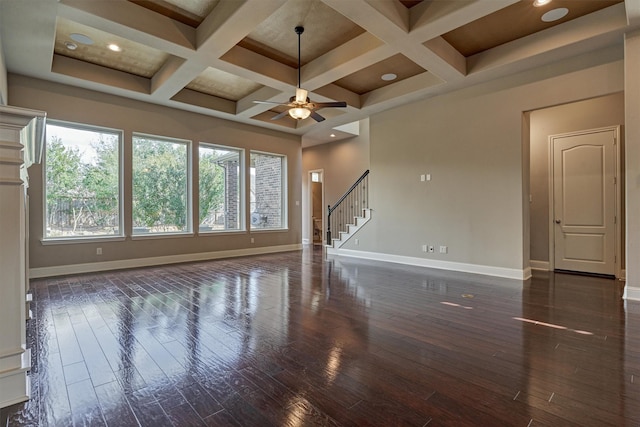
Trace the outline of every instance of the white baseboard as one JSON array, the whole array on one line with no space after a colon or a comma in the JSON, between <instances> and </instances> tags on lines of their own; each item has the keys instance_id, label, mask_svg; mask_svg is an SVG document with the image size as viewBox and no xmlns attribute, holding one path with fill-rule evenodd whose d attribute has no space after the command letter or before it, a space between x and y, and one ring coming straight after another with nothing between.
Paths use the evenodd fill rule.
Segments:
<instances>
[{"instance_id":1,"label":"white baseboard","mask_svg":"<svg viewBox=\"0 0 640 427\"><path fill-rule=\"evenodd\" d=\"M626 300L640 301L640 288L636 287L630 287L627 285L624 290L623 299Z\"/></svg>"},{"instance_id":2,"label":"white baseboard","mask_svg":"<svg viewBox=\"0 0 640 427\"><path fill-rule=\"evenodd\" d=\"M522 269L524 270L461 263L396 255L372 252L358 251L347 249L341 249L327 248L327 254L372 260L397 263L425 267L437 269L484 275L519 280L526 280L531 277L531 268Z\"/></svg>"},{"instance_id":3,"label":"white baseboard","mask_svg":"<svg viewBox=\"0 0 640 427\"><path fill-rule=\"evenodd\" d=\"M544 261L530 260L530 266L532 270L536 270L549 271L550 269L550 264L548 261Z\"/></svg>"},{"instance_id":4,"label":"white baseboard","mask_svg":"<svg viewBox=\"0 0 640 427\"><path fill-rule=\"evenodd\" d=\"M262 247L200 253L175 255L101 262L33 268L29 269L29 278L40 278L73 274L98 272L103 271L151 266L218 259L291 251L302 250L302 244L291 244L286 245Z\"/></svg>"}]
</instances>

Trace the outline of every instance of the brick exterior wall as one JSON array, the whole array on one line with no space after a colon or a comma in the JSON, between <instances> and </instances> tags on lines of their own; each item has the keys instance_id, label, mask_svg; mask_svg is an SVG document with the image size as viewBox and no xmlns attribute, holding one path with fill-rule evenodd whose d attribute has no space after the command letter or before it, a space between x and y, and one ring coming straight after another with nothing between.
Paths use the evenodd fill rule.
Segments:
<instances>
[{"instance_id":1,"label":"brick exterior wall","mask_svg":"<svg viewBox=\"0 0 640 427\"><path fill-rule=\"evenodd\" d=\"M282 222L282 197L283 161L282 157L253 153L252 155L253 165L255 169L255 210L252 212L251 223L252 228L280 228L284 226ZM254 214L258 215L257 220Z\"/></svg>"},{"instance_id":2,"label":"brick exterior wall","mask_svg":"<svg viewBox=\"0 0 640 427\"><path fill-rule=\"evenodd\" d=\"M238 183L239 169L239 162L236 160L229 160L224 162L225 172L225 229L229 229L234 230L239 229L239 187Z\"/></svg>"}]
</instances>

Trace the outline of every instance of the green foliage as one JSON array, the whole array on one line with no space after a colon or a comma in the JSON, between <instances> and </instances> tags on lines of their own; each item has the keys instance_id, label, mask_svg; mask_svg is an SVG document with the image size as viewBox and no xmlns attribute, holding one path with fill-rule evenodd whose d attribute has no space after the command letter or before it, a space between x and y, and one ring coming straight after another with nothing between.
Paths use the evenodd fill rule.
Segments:
<instances>
[{"instance_id":1,"label":"green foliage","mask_svg":"<svg viewBox=\"0 0 640 427\"><path fill-rule=\"evenodd\" d=\"M133 223L134 227L140 227L155 228L160 231L185 231L187 226L187 147L181 144L134 137L133 146Z\"/></svg>"},{"instance_id":2,"label":"green foliage","mask_svg":"<svg viewBox=\"0 0 640 427\"><path fill-rule=\"evenodd\" d=\"M200 150L199 165L199 218L200 224L203 224L211 214L224 209L225 179L225 169L217 163L218 156L215 150Z\"/></svg>"},{"instance_id":3,"label":"green foliage","mask_svg":"<svg viewBox=\"0 0 640 427\"><path fill-rule=\"evenodd\" d=\"M97 153L97 162L93 163L85 159L78 148L65 145L64 141L59 137L54 135L47 143L46 174L47 229L55 236L76 235L79 231L86 232L91 229L90 234L110 234L119 226L118 193L119 186L117 136L99 134L99 140L90 143Z\"/></svg>"},{"instance_id":4,"label":"green foliage","mask_svg":"<svg viewBox=\"0 0 640 427\"><path fill-rule=\"evenodd\" d=\"M60 197L64 197L76 194L79 190L82 179L82 168L79 150L71 148L67 148L59 137L53 137L47 146L47 195L53 198Z\"/></svg>"},{"instance_id":5,"label":"green foliage","mask_svg":"<svg viewBox=\"0 0 640 427\"><path fill-rule=\"evenodd\" d=\"M54 135L48 140L46 150L46 176L47 236L65 236L111 234L119 227L120 161L119 141L117 135L94 133L87 136L91 145L90 155L83 154L81 150L64 142L63 138ZM188 146L181 143L137 137L133 139L132 219L134 227L142 227L151 232L186 231L188 222L188 185L187 166ZM203 149L200 158L200 174L199 215L200 221L213 221L216 215L225 211L225 163L220 164L220 158L233 153L212 149Z\"/></svg>"},{"instance_id":6,"label":"green foliage","mask_svg":"<svg viewBox=\"0 0 640 427\"><path fill-rule=\"evenodd\" d=\"M119 160L118 139L114 136L100 135L100 140L92 144L97 154L97 159L96 163L87 165L84 175L83 186L93 199L96 224L100 226L116 225L118 216L119 172Z\"/></svg>"}]
</instances>

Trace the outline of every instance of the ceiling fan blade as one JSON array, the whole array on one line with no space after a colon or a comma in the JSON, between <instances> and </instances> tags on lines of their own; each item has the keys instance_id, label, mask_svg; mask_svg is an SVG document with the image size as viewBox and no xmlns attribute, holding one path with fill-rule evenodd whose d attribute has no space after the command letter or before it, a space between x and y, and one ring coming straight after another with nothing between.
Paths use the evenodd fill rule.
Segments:
<instances>
[{"instance_id":1,"label":"ceiling fan blade","mask_svg":"<svg viewBox=\"0 0 640 427\"><path fill-rule=\"evenodd\" d=\"M297 88L296 91L295 102L300 103L306 103L307 99L308 91L301 88Z\"/></svg>"},{"instance_id":2,"label":"ceiling fan blade","mask_svg":"<svg viewBox=\"0 0 640 427\"><path fill-rule=\"evenodd\" d=\"M312 110L310 115L316 122L320 122L325 120L325 118L316 112Z\"/></svg>"},{"instance_id":3,"label":"ceiling fan blade","mask_svg":"<svg viewBox=\"0 0 640 427\"><path fill-rule=\"evenodd\" d=\"M262 104L267 104L284 105L288 105L288 103L284 103L271 101L264 101L254 100L253 103Z\"/></svg>"},{"instance_id":4,"label":"ceiling fan blade","mask_svg":"<svg viewBox=\"0 0 640 427\"><path fill-rule=\"evenodd\" d=\"M346 107L347 105L348 104L344 101L338 101L336 102L314 102L315 106L316 104L316 109L331 107Z\"/></svg>"},{"instance_id":5,"label":"ceiling fan blade","mask_svg":"<svg viewBox=\"0 0 640 427\"><path fill-rule=\"evenodd\" d=\"M271 120L277 120L284 117L288 114L288 110L284 110L286 111L282 112L271 118Z\"/></svg>"}]
</instances>

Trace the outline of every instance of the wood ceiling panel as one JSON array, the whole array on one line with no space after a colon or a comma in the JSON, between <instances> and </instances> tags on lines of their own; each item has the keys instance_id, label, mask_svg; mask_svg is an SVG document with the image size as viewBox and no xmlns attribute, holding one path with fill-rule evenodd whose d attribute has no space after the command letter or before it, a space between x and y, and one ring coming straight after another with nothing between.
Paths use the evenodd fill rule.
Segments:
<instances>
[{"instance_id":1,"label":"wood ceiling panel","mask_svg":"<svg viewBox=\"0 0 640 427\"><path fill-rule=\"evenodd\" d=\"M419 4L422 3L423 0L399 0L401 4L403 4L406 8L410 8Z\"/></svg>"},{"instance_id":2,"label":"wood ceiling panel","mask_svg":"<svg viewBox=\"0 0 640 427\"><path fill-rule=\"evenodd\" d=\"M397 54L384 60L356 72L336 81L335 84L360 95L364 94L405 79L425 72L426 70L413 62L402 54ZM381 76L388 73L392 73L398 76L395 80L389 81L382 80Z\"/></svg>"},{"instance_id":3,"label":"wood ceiling panel","mask_svg":"<svg viewBox=\"0 0 640 427\"><path fill-rule=\"evenodd\" d=\"M151 78L169 58L169 54L135 42L62 18L58 18L56 28L56 36L54 48L55 53L61 55L109 68L125 72L142 77ZM73 33L82 34L89 37L93 40L93 44L84 44L73 41L71 37ZM121 48L120 52L111 51L107 46L112 43L116 43ZM65 43L72 42L78 47L74 50L69 49Z\"/></svg>"},{"instance_id":4,"label":"wood ceiling panel","mask_svg":"<svg viewBox=\"0 0 640 427\"><path fill-rule=\"evenodd\" d=\"M204 93L233 101L237 101L262 87L262 85L232 74L210 67L203 71L200 75L187 85L187 88Z\"/></svg>"},{"instance_id":5,"label":"wood ceiling panel","mask_svg":"<svg viewBox=\"0 0 640 427\"><path fill-rule=\"evenodd\" d=\"M301 61L303 65L356 37L365 32L362 28L335 11L318 0L303 0L287 3L252 31L239 45L269 58L293 67L297 69L298 47L298 40L294 28L299 25L304 26L305 30L301 37Z\"/></svg>"},{"instance_id":6,"label":"wood ceiling panel","mask_svg":"<svg viewBox=\"0 0 640 427\"><path fill-rule=\"evenodd\" d=\"M211 12L219 2L219 0L128 0L133 3L190 26L196 29Z\"/></svg>"},{"instance_id":7,"label":"wood ceiling panel","mask_svg":"<svg viewBox=\"0 0 640 427\"><path fill-rule=\"evenodd\" d=\"M463 55L468 57L508 42L515 40L616 4L623 0L554 0L542 7L533 7L533 0L523 0L494 13L486 16L443 35L444 39ZM553 22L544 22L540 19L544 13L557 8L567 8L570 12L563 18Z\"/></svg>"}]
</instances>

